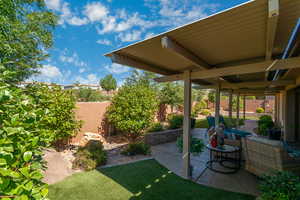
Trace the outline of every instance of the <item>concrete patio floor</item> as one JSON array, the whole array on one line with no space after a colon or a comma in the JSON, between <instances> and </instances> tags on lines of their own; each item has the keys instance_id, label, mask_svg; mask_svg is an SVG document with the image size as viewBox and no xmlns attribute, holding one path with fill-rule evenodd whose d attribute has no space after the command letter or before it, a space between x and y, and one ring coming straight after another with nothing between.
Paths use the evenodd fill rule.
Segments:
<instances>
[{"instance_id":1,"label":"concrete patio floor","mask_svg":"<svg viewBox=\"0 0 300 200\"><path fill-rule=\"evenodd\" d=\"M198 176L205 170L205 165L209 158L209 151L205 148L204 152L203 152L198 156L191 156L191 164L194 168L193 173L193 180L197 182L197 183L230 191L242 193L249 194L257 196L259 193L257 186L257 178L243 169L234 174L222 174L214 172L208 169L203 173L201 177ZM178 148L176 146L176 141L171 143L162 144L160 145L152 146L152 155L157 161L170 170L180 176L182 175L182 154L178 152ZM208 139L206 136L206 129L193 129L192 132L193 137L200 138L204 140L207 145Z\"/></svg>"}]
</instances>

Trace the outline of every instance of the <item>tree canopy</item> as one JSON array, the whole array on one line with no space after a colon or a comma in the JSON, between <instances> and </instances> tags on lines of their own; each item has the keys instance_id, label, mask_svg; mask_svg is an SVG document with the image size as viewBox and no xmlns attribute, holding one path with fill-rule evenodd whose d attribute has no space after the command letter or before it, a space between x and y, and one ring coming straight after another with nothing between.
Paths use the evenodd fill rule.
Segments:
<instances>
[{"instance_id":1,"label":"tree canopy","mask_svg":"<svg viewBox=\"0 0 300 200\"><path fill-rule=\"evenodd\" d=\"M153 120L157 107L156 94L154 89L148 85L144 84L134 84L128 85L124 84L119 90L117 94L113 97L111 105L108 110L108 119L117 129L121 131L125 134L133 141L142 134L144 130L148 128Z\"/></svg>"},{"instance_id":2,"label":"tree canopy","mask_svg":"<svg viewBox=\"0 0 300 200\"><path fill-rule=\"evenodd\" d=\"M115 78L114 78L112 74L108 74L110 75L107 75L103 78L101 79L99 83L103 90L104 89L106 91L111 91L116 89L117 87L117 82Z\"/></svg>"},{"instance_id":3,"label":"tree canopy","mask_svg":"<svg viewBox=\"0 0 300 200\"><path fill-rule=\"evenodd\" d=\"M40 0L0 0L0 44L0 73L3 74L4 72L14 74L8 78L11 78L4 81L12 83L24 80L31 76L33 74L38 73L38 70L41 66L40 62L47 57L46 49L52 46L52 33L57 21L57 17L45 7L44 1Z\"/></svg>"}]
</instances>

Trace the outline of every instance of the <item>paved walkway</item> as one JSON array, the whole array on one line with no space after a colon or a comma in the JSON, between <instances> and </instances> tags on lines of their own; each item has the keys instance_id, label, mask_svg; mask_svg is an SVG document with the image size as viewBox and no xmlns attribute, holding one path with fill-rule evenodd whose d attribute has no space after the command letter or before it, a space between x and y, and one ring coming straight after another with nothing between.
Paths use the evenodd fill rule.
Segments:
<instances>
[{"instance_id":1,"label":"paved walkway","mask_svg":"<svg viewBox=\"0 0 300 200\"><path fill-rule=\"evenodd\" d=\"M64 158L61 152L58 152L53 149L46 149L44 152L44 159L47 163L47 168L44 173L44 176L43 181L48 184L52 184L58 182L71 175L74 173L78 172L80 170L73 170L72 167L71 163Z\"/></svg>"},{"instance_id":2,"label":"paved walkway","mask_svg":"<svg viewBox=\"0 0 300 200\"><path fill-rule=\"evenodd\" d=\"M249 173L242 169L238 173L226 175L218 173L213 172L208 169L203 174L199 179L199 176L204 169L206 161L209 159L209 153L206 148L205 151L198 156L191 156L191 164L194 168L193 173L193 179L197 181L198 183L230 191L243 193L255 195L259 194L257 187L257 178L253 175ZM155 159L170 170L180 176L182 175L182 156L179 152L175 142L154 146L152 148L152 154ZM194 137L205 139L206 144L208 140L205 133L207 129L193 129L192 133Z\"/></svg>"},{"instance_id":3,"label":"paved walkway","mask_svg":"<svg viewBox=\"0 0 300 200\"><path fill-rule=\"evenodd\" d=\"M258 121L256 120L245 120L244 122L244 126L241 127L241 129L249 132L253 132L256 127L257 129L258 125Z\"/></svg>"}]
</instances>

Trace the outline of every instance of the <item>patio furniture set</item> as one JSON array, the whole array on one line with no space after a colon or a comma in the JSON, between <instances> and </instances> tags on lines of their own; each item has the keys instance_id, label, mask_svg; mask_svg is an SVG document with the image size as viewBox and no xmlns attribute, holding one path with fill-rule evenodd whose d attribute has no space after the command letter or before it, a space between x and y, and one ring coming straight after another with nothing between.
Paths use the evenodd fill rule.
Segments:
<instances>
[{"instance_id":1,"label":"patio furniture set","mask_svg":"<svg viewBox=\"0 0 300 200\"><path fill-rule=\"evenodd\" d=\"M258 176L276 171L289 171L294 173L300 175L300 156L292 152L292 148L285 142L278 140L274 140L244 131L236 129L232 129L227 127L223 117L220 115L220 124L224 125L224 143L215 145L210 142L206 147L210 153L210 157L206 164L206 167L203 171L200 176L208 169L218 173L228 174L235 173L241 168L243 160L245 162L245 169L251 173ZM218 130L215 126L215 118L210 116L207 118L209 126L207 133L211 139Z\"/></svg>"}]
</instances>

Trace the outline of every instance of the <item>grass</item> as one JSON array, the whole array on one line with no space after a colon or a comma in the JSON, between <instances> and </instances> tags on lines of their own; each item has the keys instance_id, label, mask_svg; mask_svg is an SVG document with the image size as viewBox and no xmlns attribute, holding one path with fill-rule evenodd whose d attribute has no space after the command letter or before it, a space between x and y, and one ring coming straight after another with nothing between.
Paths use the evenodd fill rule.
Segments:
<instances>
[{"instance_id":1,"label":"grass","mask_svg":"<svg viewBox=\"0 0 300 200\"><path fill-rule=\"evenodd\" d=\"M75 174L58 183L49 186L49 198L55 200L122 200L182 200L186 199L193 200L199 199L206 200L254 200L254 197L247 195L230 192L225 191L204 186L195 183L181 178L169 171L154 160L147 160L130 164L81 173Z\"/></svg>"}]
</instances>

